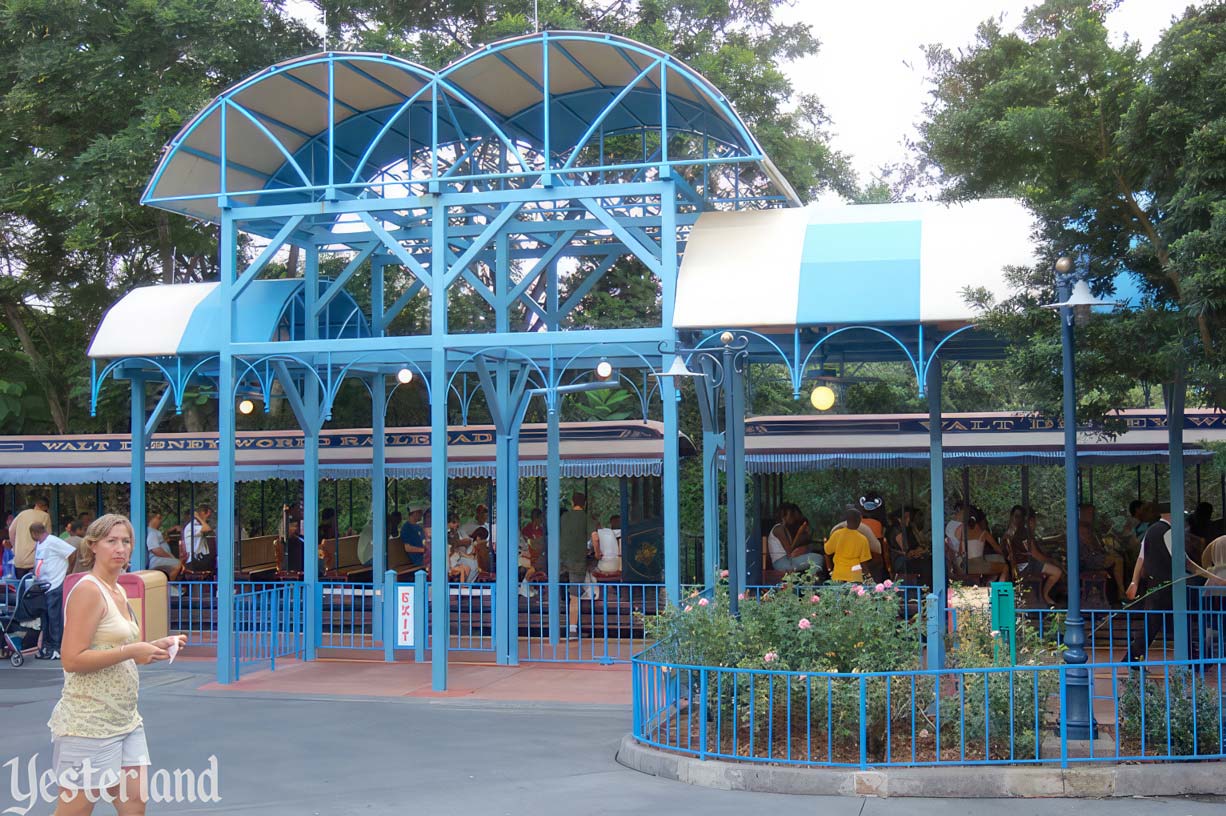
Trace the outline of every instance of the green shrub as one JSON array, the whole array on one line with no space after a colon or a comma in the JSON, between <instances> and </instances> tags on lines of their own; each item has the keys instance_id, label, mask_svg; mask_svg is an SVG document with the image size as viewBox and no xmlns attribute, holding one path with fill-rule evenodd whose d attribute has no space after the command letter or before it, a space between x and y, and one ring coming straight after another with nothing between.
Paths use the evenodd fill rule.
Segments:
<instances>
[{"instance_id":1,"label":"green shrub","mask_svg":"<svg viewBox=\"0 0 1226 816\"><path fill-rule=\"evenodd\" d=\"M1223 744L1223 703L1221 691L1205 678L1197 678L1188 667L1169 667L1166 677L1155 677L1148 671L1143 684L1139 673L1131 673L1120 689L1118 714L1120 738L1138 743L1136 750L1144 755L1211 756L1221 753Z\"/></svg>"}]
</instances>

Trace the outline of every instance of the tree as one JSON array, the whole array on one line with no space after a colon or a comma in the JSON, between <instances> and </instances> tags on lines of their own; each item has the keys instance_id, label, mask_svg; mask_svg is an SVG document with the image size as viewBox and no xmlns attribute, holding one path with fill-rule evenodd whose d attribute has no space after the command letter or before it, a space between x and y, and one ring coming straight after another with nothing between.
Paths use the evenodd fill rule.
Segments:
<instances>
[{"instance_id":1,"label":"tree","mask_svg":"<svg viewBox=\"0 0 1226 816\"><path fill-rule=\"evenodd\" d=\"M1201 398L1221 404L1226 396L1221 331L1226 310L1226 148L1226 5L1219 0L1188 8L1146 56L1135 42L1112 45L1104 19L1119 2L1047 0L1028 11L1018 31L1003 31L998 21L983 22L972 45L959 51L933 46L927 55L936 86L921 129L921 156L942 174L945 196L954 200L997 195L1020 197L1035 211L1047 260L1042 267L1013 272L1020 294L997 305L972 292L991 311L985 324L1014 340L1009 358L1016 377L1032 381L1039 406L1057 405L1060 364L1056 322L1036 308L1055 299L1051 261L1059 254L1088 256L1092 288L1105 295L1118 275L1131 276L1144 296L1140 309L1086 326L1078 339L1083 415L1099 416L1126 403L1139 381L1158 383L1179 380L1184 370Z\"/></svg>"},{"instance_id":2,"label":"tree","mask_svg":"<svg viewBox=\"0 0 1226 816\"><path fill-rule=\"evenodd\" d=\"M0 86L8 89L0 98L0 315L19 354L13 357L45 397L52 426L61 433L81 429L80 409L88 370L84 352L98 320L117 293L143 283L169 279L176 268L198 280L216 273L215 230L140 204L139 197L163 147L185 121L225 86L270 62L312 48L311 33L256 0L90 0L86 2L17 0L0 7Z\"/></svg>"}]
</instances>

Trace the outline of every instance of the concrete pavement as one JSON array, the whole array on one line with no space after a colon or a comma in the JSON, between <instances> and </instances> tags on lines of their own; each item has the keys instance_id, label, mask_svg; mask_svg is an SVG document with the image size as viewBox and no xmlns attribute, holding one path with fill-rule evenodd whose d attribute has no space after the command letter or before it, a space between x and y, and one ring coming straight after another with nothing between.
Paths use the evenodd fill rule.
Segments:
<instances>
[{"instance_id":1,"label":"concrete pavement","mask_svg":"<svg viewBox=\"0 0 1226 816\"><path fill-rule=\"evenodd\" d=\"M476 695L442 698L403 696L370 697L360 685L343 694L266 688L235 692L210 688L212 662L179 662L142 669L142 709L155 767L205 769L210 756L218 757L220 802L151 804L149 813L258 813L274 816L332 816L388 814L499 814L531 816L664 813L742 816L748 812L834 816L982 816L986 806L997 816L1040 814L1088 816L1134 814L1149 816L1208 816L1222 813L1223 802L1180 799L1074 800L940 800L794 796L710 790L647 776L619 766L613 758L623 735L630 729L628 706L479 699ZM0 668L0 812L14 805L7 760L18 757L20 766L37 756L39 768L50 768L50 745L45 723L58 695L62 674L44 663L29 663L20 669ZM38 804L31 814L49 814L52 807Z\"/></svg>"}]
</instances>

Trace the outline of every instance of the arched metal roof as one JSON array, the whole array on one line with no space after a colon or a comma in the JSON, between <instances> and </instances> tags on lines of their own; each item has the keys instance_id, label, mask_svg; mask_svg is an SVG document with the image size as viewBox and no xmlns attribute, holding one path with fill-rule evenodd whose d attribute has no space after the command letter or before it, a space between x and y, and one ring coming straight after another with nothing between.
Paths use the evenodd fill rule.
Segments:
<instances>
[{"instance_id":1,"label":"arched metal roof","mask_svg":"<svg viewBox=\"0 0 1226 816\"><path fill-rule=\"evenodd\" d=\"M221 295L218 282L141 286L129 292L108 310L100 324L88 351L88 356L97 359L132 357L192 356L216 354L221 346ZM262 342L305 338L305 282L300 279L254 280L236 299L236 311L240 318L234 322L234 342ZM320 316L320 337L370 337L368 320L348 292L340 291L330 300ZM320 292L325 292L330 281L320 280Z\"/></svg>"},{"instance_id":2,"label":"arched metal roof","mask_svg":"<svg viewBox=\"0 0 1226 816\"><path fill-rule=\"evenodd\" d=\"M701 165L707 168L746 165L783 201L797 203L796 194L773 166L726 98L697 72L663 52L625 38L582 32L543 32L493 43L436 72L388 54L329 52L296 58L270 67L230 87L187 123L168 145L142 199L144 203L207 220L219 220L218 196L232 196L238 203L282 204L341 197L387 197L432 180L532 186L545 172L571 176L597 168ZM621 153L609 161L606 139L642 133L642 154Z\"/></svg>"}]
</instances>

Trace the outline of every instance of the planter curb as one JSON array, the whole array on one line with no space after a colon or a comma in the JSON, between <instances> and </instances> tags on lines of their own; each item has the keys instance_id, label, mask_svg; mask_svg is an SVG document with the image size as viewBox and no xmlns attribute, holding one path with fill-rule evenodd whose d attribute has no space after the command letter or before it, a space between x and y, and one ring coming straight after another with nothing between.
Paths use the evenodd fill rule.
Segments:
<instances>
[{"instance_id":1,"label":"planter curb","mask_svg":"<svg viewBox=\"0 0 1226 816\"><path fill-rule=\"evenodd\" d=\"M901 767L870 770L802 767L699 759L653 748L625 734L615 759L627 768L658 777L715 789L807 795L948 798L1064 797L1073 798L1144 797L1194 795L1226 795L1226 768L1221 760L1113 765L1104 763L1064 769L1054 766Z\"/></svg>"}]
</instances>

